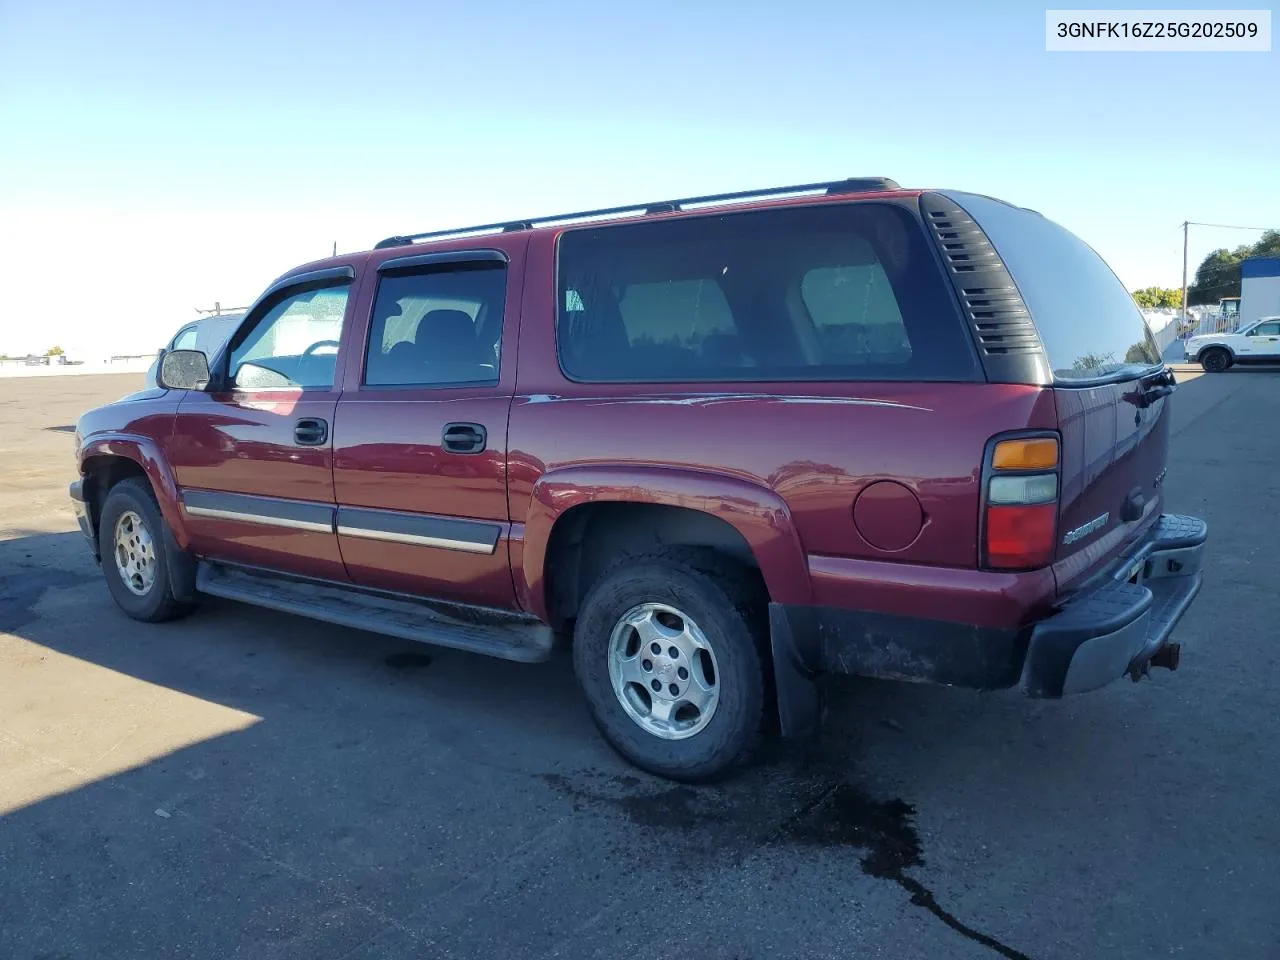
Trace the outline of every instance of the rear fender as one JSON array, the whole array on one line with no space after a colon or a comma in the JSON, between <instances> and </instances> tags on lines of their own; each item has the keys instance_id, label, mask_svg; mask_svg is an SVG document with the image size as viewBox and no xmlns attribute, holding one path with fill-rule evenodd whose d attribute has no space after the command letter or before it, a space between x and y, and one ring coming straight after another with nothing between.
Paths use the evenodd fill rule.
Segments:
<instances>
[{"instance_id":1,"label":"rear fender","mask_svg":"<svg viewBox=\"0 0 1280 960\"><path fill-rule=\"evenodd\" d=\"M545 473L534 485L525 524L521 558L513 557L513 573L518 596L523 607L544 620L550 619L545 593L546 557L555 523L571 508L589 502L657 504L701 511L723 520L737 530L749 545L773 601L781 603L808 603L811 595L806 557L786 503L776 493L757 483L724 474L675 468L628 465L573 466Z\"/></svg>"}]
</instances>

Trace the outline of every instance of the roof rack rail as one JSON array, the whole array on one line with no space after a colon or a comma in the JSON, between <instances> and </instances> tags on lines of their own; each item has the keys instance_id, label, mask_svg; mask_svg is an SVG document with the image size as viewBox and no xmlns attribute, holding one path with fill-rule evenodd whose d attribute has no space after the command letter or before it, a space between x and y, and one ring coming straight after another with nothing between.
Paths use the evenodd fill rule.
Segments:
<instances>
[{"instance_id":1,"label":"roof rack rail","mask_svg":"<svg viewBox=\"0 0 1280 960\"><path fill-rule=\"evenodd\" d=\"M402 246L426 240L501 232L516 232L567 221L578 221L630 215L641 216L679 211L688 207L750 200L760 198L822 192L829 195L899 189L899 185L891 179L882 177L858 177L834 181L784 186L626 205L550 216L498 222L473 226L394 236L379 241L374 249Z\"/></svg>"}]
</instances>

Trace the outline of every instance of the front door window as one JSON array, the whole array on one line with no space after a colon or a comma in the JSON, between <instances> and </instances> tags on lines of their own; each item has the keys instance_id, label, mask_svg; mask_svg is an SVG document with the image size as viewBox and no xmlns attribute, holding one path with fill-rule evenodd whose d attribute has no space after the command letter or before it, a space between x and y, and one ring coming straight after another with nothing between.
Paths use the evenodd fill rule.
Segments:
<instances>
[{"instance_id":1,"label":"front door window","mask_svg":"<svg viewBox=\"0 0 1280 960\"><path fill-rule=\"evenodd\" d=\"M237 389L317 388L330 389L334 383L336 361L343 320L350 289L348 284L289 295L268 310L241 343L232 350L229 371L232 382Z\"/></svg>"}]
</instances>

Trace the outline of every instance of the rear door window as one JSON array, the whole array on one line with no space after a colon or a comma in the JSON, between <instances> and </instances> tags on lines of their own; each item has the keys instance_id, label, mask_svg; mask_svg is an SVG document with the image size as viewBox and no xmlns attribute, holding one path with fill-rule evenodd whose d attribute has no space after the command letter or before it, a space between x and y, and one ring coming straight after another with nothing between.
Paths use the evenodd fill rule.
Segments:
<instances>
[{"instance_id":1,"label":"rear door window","mask_svg":"<svg viewBox=\"0 0 1280 960\"><path fill-rule=\"evenodd\" d=\"M506 264L478 261L414 271L386 273L380 277L367 350L364 384L368 386L423 386L476 385L497 384L506 287Z\"/></svg>"},{"instance_id":2,"label":"rear door window","mask_svg":"<svg viewBox=\"0 0 1280 960\"><path fill-rule=\"evenodd\" d=\"M981 379L971 341L917 220L906 210L892 204L861 202L787 208L570 230L560 237L557 346L563 371L572 379L583 381L678 382L901 380L971 380Z\"/></svg>"},{"instance_id":3,"label":"rear door window","mask_svg":"<svg viewBox=\"0 0 1280 960\"><path fill-rule=\"evenodd\" d=\"M1160 354L1136 302L1113 272L1092 248L1061 226L1035 212L986 197L957 193L949 195L980 225L1006 265L1032 317L1057 382L1066 385L1108 379L1126 379L1141 375L1160 362Z\"/></svg>"}]
</instances>

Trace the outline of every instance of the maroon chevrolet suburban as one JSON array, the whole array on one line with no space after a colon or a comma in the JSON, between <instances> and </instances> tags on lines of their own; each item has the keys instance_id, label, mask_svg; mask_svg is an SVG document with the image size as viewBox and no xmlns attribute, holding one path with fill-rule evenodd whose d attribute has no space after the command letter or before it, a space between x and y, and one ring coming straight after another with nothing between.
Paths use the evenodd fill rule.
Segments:
<instances>
[{"instance_id":1,"label":"maroon chevrolet suburban","mask_svg":"<svg viewBox=\"0 0 1280 960\"><path fill-rule=\"evenodd\" d=\"M792 736L818 723L820 675L838 673L1064 696L1179 663L1171 632L1200 589L1205 523L1162 510L1173 374L1161 361L1135 303L1103 261L1077 237L1033 211L965 192L906 190L889 180L866 178L654 203L390 238L372 250L301 266L270 285L216 355L177 349L164 355L156 388L84 414L76 432L80 478L70 492L115 601L131 618L159 622L186 612L206 593L366 630L521 661L544 660L564 637L595 721L612 746L642 768L674 779L708 779L741 763L771 724Z\"/></svg>"}]
</instances>

